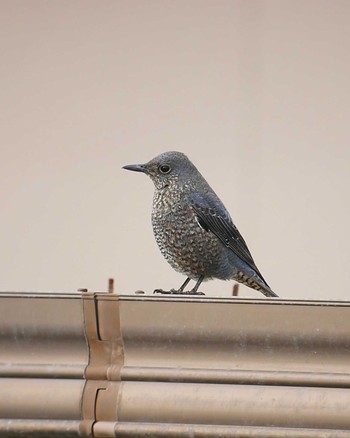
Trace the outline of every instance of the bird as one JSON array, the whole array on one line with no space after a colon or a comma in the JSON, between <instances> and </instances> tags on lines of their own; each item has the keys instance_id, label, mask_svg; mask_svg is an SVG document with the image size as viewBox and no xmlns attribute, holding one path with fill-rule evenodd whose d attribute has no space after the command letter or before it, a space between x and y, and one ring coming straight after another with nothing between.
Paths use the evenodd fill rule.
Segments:
<instances>
[{"instance_id":1,"label":"bird","mask_svg":"<svg viewBox=\"0 0 350 438\"><path fill-rule=\"evenodd\" d=\"M256 265L244 239L233 222L229 213L222 202L195 166L183 152L170 151L162 153L144 164L134 164L122 166L126 170L145 173L153 181L155 190L153 198L152 219L152 225L155 239L161 252L165 258L174 269L187 277L185 281L179 288L168 291L156 288L155 293L174 294L205 295L198 290L202 282L213 279L234 280L262 293L268 297L279 297L272 290L263 277ZM197 282L191 290L184 290L191 279Z\"/></svg>"}]
</instances>

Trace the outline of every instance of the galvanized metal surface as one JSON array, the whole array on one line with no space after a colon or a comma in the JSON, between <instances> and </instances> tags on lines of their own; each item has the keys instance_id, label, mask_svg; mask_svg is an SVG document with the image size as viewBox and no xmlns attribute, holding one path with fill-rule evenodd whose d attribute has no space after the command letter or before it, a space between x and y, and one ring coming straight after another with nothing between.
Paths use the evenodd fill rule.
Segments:
<instances>
[{"instance_id":1,"label":"galvanized metal surface","mask_svg":"<svg viewBox=\"0 0 350 438\"><path fill-rule=\"evenodd\" d=\"M0 377L1 392L0 409L0 436L193 437L350 437L350 304L340 302L298 302L262 299L254 300L175 297L119 296L112 294L0 294ZM31 428L37 428L37 435L33 434Z\"/></svg>"},{"instance_id":2,"label":"galvanized metal surface","mask_svg":"<svg viewBox=\"0 0 350 438\"><path fill-rule=\"evenodd\" d=\"M45 438L49 437L54 438L58 437L71 438L76 437L80 421L64 420L33 420L15 419L17 420L9 419L0 419L0 436L11 438L21 437L26 438Z\"/></svg>"},{"instance_id":3,"label":"galvanized metal surface","mask_svg":"<svg viewBox=\"0 0 350 438\"><path fill-rule=\"evenodd\" d=\"M85 335L83 306L81 294L42 294L0 293L0 300L0 425L0 437L53 437L60 436L69 437L78 436L81 414L81 402L85 381L84 374L89 358L89 353Z\"/></svg>"},{"instance_id":4,"label":"galvanized metal surface","mask_svg":"<svg viewBox=\"0 0 350 438\"><path fill-rule=\"evenodd\" d=\"M190 438L194 437L199 438L259 438L349 438L349 431L315 429L307 429L303 428L297 429L273 427L256 427L234 426L210 425L161 424L149 423L128 423L118 422L118 424L98 422L94 429L95 437L141 438L139 437L158 438L166 437L175 438Z\"/></svg>"}]
</instances>

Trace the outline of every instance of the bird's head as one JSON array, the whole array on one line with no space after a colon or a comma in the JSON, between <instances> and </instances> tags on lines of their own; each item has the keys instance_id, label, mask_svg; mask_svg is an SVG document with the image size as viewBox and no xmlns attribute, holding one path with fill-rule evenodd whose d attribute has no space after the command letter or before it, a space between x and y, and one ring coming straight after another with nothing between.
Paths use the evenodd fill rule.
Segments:
<instances>
[{"instance_id":1,"label":"bird's head","mask_svg":"<svg viewBox=\"0 0 350 438\"><path fill-rule=\"evenodd\" d=\"M170 151L161 154L144 164L128 165L124 166L123 169L145 173L147 175L153 180L154 184L157 189L162 189L168 186L174 185L178 181L186 182L190 179L194 172L199 172L187 157L186 155L180 152Z\"/></svg>"}]
</instances>

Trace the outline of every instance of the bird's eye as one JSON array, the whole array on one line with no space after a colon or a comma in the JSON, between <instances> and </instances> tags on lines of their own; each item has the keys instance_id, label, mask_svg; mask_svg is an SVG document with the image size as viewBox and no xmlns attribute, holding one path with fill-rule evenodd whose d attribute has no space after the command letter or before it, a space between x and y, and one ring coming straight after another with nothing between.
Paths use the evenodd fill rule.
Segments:
<instances>
[{"instance_id":1,"label":"bird's eye","mask_svg":"<svg viewBox=\"0 0 350 438\"><path fill-rule=\"evenodd\" d=\"M159 169L161 173L165 174L169 173L171 169L169 165L163 165L159 166Z\"/></svg>"}]
</instances>

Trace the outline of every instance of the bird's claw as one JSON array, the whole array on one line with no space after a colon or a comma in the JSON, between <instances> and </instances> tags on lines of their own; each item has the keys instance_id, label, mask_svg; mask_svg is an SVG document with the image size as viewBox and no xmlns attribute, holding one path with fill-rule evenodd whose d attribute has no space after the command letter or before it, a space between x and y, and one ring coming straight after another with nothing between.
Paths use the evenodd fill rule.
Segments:
<instances>
[{"instance_id":1,"label":"bird's claw","mask_svg":"<svg viewBox=\"0 0 350 438\"><path fill-rule=\"evenodd\" d=\"M183 294L190 295L204 295L206 294L200 291L195 291L192 290L188 291L182 292Z\"/></svg>"},{"instance_id":2,"label":"bird's claw","mask_svg":"<svg viewBox=\"0 0 350 438\"><path fill-rule=\"evenodd\" d=\"M153 293L156 294L178 295L205 295L203 292L191 290L189 291L184 291L180 290L172 289L169 291L165 291L162 289L155 289Z\"/></svg>"},{"instance_id":3,"label":"bird's claw","mask_svg":"<svg viewBox=\"0 0 350 438\"><path fill-rule=\"evenodd\" d=\"M169 291L165 291L162 289L155 289L153 293L154 294L170 294L173 292Z\"/></svg>"}]
</instances>

